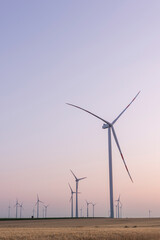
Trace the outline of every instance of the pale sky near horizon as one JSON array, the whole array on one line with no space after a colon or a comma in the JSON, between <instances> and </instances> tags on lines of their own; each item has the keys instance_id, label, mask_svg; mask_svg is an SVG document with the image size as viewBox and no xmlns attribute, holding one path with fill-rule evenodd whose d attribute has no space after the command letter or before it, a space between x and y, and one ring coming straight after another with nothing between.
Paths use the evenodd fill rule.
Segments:
<instances>
[{"instance_id":1,"label":"pale sky near horizon","mask_svg":"<svg viewBox=\"0 0 160 240\"><path fill-rule=\"evenodd\" d=\"M15 217L15 198L24 203L23 217L27 217L32 215L32 209L35 204L37 193L44 203L49 204L48 216L70 216L70 194L68 181L75 190L75 182L71 174L70 169L79 177L88 177L79 184L79 208L83 207L83 215L86 216L86 207L85 200L97 203L95 210L95 216L108 216L109 206L108 154L107 130L102 129L102 122L86 113L65 104L67 101L87 109L105 119L112 122L140 90L140 94L130 107L115 124L116 133L125 159L134 182L132 185L125 169L116 145L112 138L114 189L114 199L117 199L120 193L123 206L123 217L148 217L149 208L153 217L160 217L160 193L159 189L160 173L160 127L159 123L160 117L160 28L160 0L137 0L133 1L125 0L98 0L77 1L69 0L31 0L0 0L0 30L1 34L0 55L0 109L1 113L0 124L0 157L1 161L0 188L0 217L7 217L9 201L11 205L11 216ZM42 217L42 205L40 213ZM90 217L92 211L90 206Z\"/></svg>"}]
</instances>

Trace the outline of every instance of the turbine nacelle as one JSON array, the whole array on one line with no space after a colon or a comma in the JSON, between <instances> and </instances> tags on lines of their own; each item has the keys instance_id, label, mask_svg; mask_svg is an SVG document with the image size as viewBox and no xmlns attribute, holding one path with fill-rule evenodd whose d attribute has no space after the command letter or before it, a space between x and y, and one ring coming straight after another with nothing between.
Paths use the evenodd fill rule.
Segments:
<instances>
[{"instance_id":1,"label":"turbine nacelle","mask_svg":"<svg viewBox=\"0 0 160 240\"><path fill-rule=\"evenodd\" d=\"M102 129L105 129L110 127L109 124L105 123L104 125L103 123Z\"/></svg>"}]
</instances>

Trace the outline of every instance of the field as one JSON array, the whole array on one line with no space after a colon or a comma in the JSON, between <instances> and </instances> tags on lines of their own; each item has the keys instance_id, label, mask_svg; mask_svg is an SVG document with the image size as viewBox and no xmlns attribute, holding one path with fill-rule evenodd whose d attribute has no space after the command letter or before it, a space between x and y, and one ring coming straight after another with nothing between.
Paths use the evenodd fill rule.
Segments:
<instances>
[{"instance_id":1,"label":"field","mask_svg":"<svg viewBox=\"0 0 160 240\"><path fill-rule=\"evenodd\" d=\"M99 218L89 219L83 218L85 219L50 219L28 220L20 220L0 221L0 239L9 240L25 240L25 239L29 240L33 239L34 240L51 240L49 239L58 240L96 240L98 239L103 240L141 240L149 240L160 239L160 218L151 219L115 219Z\"/></svg>"}]
</instances>

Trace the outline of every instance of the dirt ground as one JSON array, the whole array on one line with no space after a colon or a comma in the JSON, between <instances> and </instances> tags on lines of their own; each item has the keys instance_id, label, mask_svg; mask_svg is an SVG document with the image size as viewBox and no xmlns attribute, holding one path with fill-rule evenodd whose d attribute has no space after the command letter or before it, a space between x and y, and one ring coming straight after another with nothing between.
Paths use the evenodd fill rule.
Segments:
<instances>
[{"instance_id":1,"label":"dirt ground","mask_svg":"<svg viewBox=\"0 0 160 240\"><path fill-rule=\"evenodd\" d=\"M115 219L99 218L89 219L83 218L81 219L50 219L28 220L20 220L0 221L0 239L18 240L22 239L33 240L51 239L56 240L94 240L100 239L101 240L127 240L125 239L134 240L156 240L160 239L160 218L151 219Z\"/></svg>"}]
</instances>

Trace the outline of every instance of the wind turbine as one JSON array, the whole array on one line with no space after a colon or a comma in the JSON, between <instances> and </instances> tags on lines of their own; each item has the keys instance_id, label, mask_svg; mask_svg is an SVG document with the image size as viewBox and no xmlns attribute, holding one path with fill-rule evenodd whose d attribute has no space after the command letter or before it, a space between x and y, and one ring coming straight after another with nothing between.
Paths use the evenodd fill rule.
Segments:
<instances>
[{"instance_id":1,"label":"wind turbine","mask_svg":"<svg viewBox=\"0 0 160 240\"><path fill-rule=\"evenodd\" d=\"M116 207L117 215L116 213L117 217L118 219L120 216L120 210L119 212L120 208L120 205L118 204L122 203L120 201L120 194L119 197L117 200L115 200L117 203Z\"/></svg>"},{"instance_id":2,"label":"wind turbine","mask_svg":"<svg viewBox=\"0 0 160 240\"><path fill-rule=\"evenodd\" d=\"M20 205L19 203L20 211L20 219L22 216L22 211L24 208L23 207L23 203L21 203Z\"/></svg>"},{"instance_id":3,"label":"wind turbine","mask_svg":"<svg viewBox=\"0 0 160 240\"><path fill-rule=\"evenodd\" d=\"M43 203L43 202L39 200L39 197L37 193L37 201L35 205L36 206L37 204L37 218L39 218L39 203Z\"/></svg>"},{"instance_id":4,"label":"wind turbine","mask_svg":"<svg viewBox=\"0 0 160 240\"><path fill-rule=\"evenodd\" d=\"M83 210L81 206L80 210L80 214L81 212L80 217L82 217L82 212Z\"/></svg>"},{"instance_id":5,"label":"wind turbine","mask_svg":"<svg viewBox=\"0 0 160 240\"><path fill-rule=\"evenodd\" d=\"M69 103L65 103L67 104L74 107L82 110L88 113L104 122L103 126L101 127L104 129L108 129L108 145L109 163L109 176L110 194L110 217L113 218L114 218L114 213L113 188L113 183L112 166L112 153L111 136L111 131L113 134L113 136L119 151L125 167L128 174L132 182L133 182L132 178L130 174L127 166L122 153L117 137L113 126L117 121L119 118L127 109L131 104L137 97L139 95L140 91L139 91L132 101L129 104L115 119L112 123L109 122L91 112L85 109L75 105Z\"/></svg>"},{"instance_id":6,"label":"wind turbine","mask_svg":"<svg viewBox=\"0 0 160 240\"><path fill-rule=\"evenodd\" d=\"M93 219L94 217L94 208L96 204L95 202L95 204L91 203L93 207Z\"/></svg>"},{"instance_id":7,"label":"wind turbine","mask_svg":"<svg viewBox=\"0 0 160 240\"><path fill-rule=\"evenodd\" d=\"M89 216L89 205L93 203L89 202L86 200L87 208L87 219Z\"/></svg>"},{"instance_id":8,"label":"wind turbine","mask_svg":"<svg viewBox=\"0 0 160 240\"><path fill-rule=\"evenodd\" d=\"M79 181L85 179L86 177L81 178L77 178L73 172L74 171L70 170L74 177L75 177L76 185L76 218L78 218L78 185Z\"/></svg>"},{"instance_id":9,"label":"wind turbine","mask_svg":"<svg viewBox=\"0 0 160 240\"><path fill-rule=\"evenodd\" d=\"M44 205L45 213L45 218L47 218L47 209L49 205Z\"/></svg>"},{"instance_id":10,"label":"wind turbine","mask_svg":"<svg viewBox=\"0 0 160 240\"><path fill-rule=\"evenodd\" d=\"M14 207L16 207L16 219L18 216L18 210L19 204L17 199L16 198L16 203Z\"/></svg>"},{"instance_id":11,"label":"wind turbine","mask_svg":"<svg viewBox=\"0 0 160 240\"><path fill-rule=\"evenodd\" d=\"M119 204L115 205L116 209L116 219L118 215L117 214L117 209L118 205Z\"/></svg>"},{"instance_id":12,"label":"wind turbine","mask_svg":"<svg viewBox=\"0 0 160 240\"><path fill-rule=\"evenodd\" d=\"M10 213L11 207L9 202L8 211L8 218L10 218Z\"/></svg>"},{"instance_id":13,"label":"wind turbine","mask_svg":"<svg viewBox=\"0 0 160 240\"><path fill-rule=\"evenodd\" d=\"M73 194L77 192L75 192L73 191L69 183L68 184L71 191L71 199L70 197L71 205L71 218L73 218Z\"/></svg>"}]
</instances>

